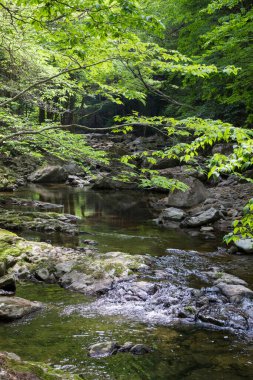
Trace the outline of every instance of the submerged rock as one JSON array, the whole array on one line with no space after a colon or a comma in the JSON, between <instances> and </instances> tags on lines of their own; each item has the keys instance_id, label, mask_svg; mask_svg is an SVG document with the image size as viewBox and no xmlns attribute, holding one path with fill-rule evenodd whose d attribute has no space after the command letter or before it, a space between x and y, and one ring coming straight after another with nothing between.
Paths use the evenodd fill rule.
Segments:
<instances>
[{"instance_id":1,"label":"submerged rock","mask_svg":"<svg viewBox=\"0 0 253 380\"><path fill-rule=\"evenodd\" d=\"M130 350L130 354L131 353L135 355L141 355L151 352L151 349L145 345L143 344L138 344L134 345Z\"/></svg>"},{"instance_id":2,"label":"submerged rock","mask_svg":"<svg viewBox=\"0 0 253 380\"><path fill-rule=\"evenodd\" d=\"M125 343L121 346L116 342L111 341L113 342L108 341L110 342L104 342L95 344L89 347L89 356L97 358L102 357L110 356L119 353L125 353L130 352L131 354L138 355L143 355L152 351L151 350L150 348L144 344L135 344L131 342L127 342Z\"/></svg>"},{"instance_id":3,"label":"submerged rock","mask_svg":"<svg viewBox=\"0 0 253 380\"><path fill-rule=\"evenodd\" d=\"M4 297L0 296L0 321L5 321L7 322L22 318L23 317L36 311L40 310L42 308L42 304L38 302L32 302L22 298L16 297Z\"/></svg>"},{"instance_id":4,"label":"submerged rock","mask_svg":"<svg viewBox=\"0 0 253 380\"><path fill-rule=\"evenodd\" d=\"M101 342L103 343L98 343L93 345L89 347L89 356L97 358L102 357L110 356L117 353L118 348L120 347L118 343L116 342Z\"/></svg>"},{"instance_id":5,"label":"submerged rock","mask_svg":"<svg viewBox=\"0 0 253 380\"><path fill-rule=\"evenodd\" d=\"M44 363L23 361L19 356L13 353L4 352L0 352L0 379L3 380L66 380L81 380L81 377L76 374L72 374L65 372L61 370L56 370Z\"/></svg>"}]
</instances>

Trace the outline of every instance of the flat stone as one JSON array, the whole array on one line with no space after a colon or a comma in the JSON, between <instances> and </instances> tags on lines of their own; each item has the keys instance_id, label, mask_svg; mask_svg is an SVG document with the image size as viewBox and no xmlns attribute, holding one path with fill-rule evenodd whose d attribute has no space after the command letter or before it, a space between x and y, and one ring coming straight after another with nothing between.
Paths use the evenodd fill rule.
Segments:
<instances>
[{"instance_id":1,"label":"flat stone","mask_svg":"<svg viewBox=\"0 0 253 380\"><path fill-rule=\"evenodd\" d=\"M25 316L41 309L42 308L42 304L38 302L32 302L22 298L16 297L0 297L0 321L12 321L18 319L19 319Z\"/></svg>"},{"instance_id":2,"label":"flat stone","mask_svg":"<svg viewBox=\"0 0 253 380\"><path fill-rule=\"evenodd\" d=\"M214 208L210 208L210 209L204 211L198 214L191 217L186 218L181 224L182 227L196 227L204 225L215 221L219 219L220 218L220 214L218 210Z\"/></svg>"}]
</instances>

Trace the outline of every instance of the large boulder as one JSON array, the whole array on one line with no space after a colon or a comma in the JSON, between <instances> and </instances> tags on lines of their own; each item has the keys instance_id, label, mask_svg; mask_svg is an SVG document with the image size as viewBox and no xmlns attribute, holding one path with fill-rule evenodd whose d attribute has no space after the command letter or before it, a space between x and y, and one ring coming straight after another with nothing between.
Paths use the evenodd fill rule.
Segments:
<instances>
[{"instance_id":1,"label":"large boulder","mask_svg":"<svg viewBox=\"0 0 253 380\"><path fill-rule=\"evenodd\" d=\"M11 321L22 318L23 317L36 311L37 311L42 308L42 304L38 302L32 302L22 298L16 297L9 297L1 296L0 299L0 321L7 321L5 322Z\"/></svg>"},{"instance_id":2,"label":"large boulder","mask_svg":"<svg viewBox=\"0 0 253 380\"><path fill-rule=\"evenodd\" d=\"M35 183L64 183L67 179L68 175L66 171L63 167L59 166L47 166L40 168L31 174L28 178L29 181Z\"/></svg>"},{"instance_id":3,"label":"large boulder","mask_svg":"<svg viewBox=\"0 0 253 380\"><path fill-rule=\"evenodd\" d=\"M205 201L209 194L209 193L205 186L197 178L191 177L178 178L187 185L188 185L188 189L184 192L179 190L175 190L174 192L170 193L168 197L167 204L169 206L180 208L189 208L197 205Z\"/></svg>"},{"instance_id":4,"label":"large boulder","mask_svg":"<svg viewBox=\"0 0 253 380\"><path fill-rule=\"evenodd\" d=\"M211 209L206 210L195 215L191 217L187 217L181 224L182 227L196 227L204 225L215 221L219 219L220 217L220 213L217 209L213 208L209 208Z\"/></svg>"}]
</instances>

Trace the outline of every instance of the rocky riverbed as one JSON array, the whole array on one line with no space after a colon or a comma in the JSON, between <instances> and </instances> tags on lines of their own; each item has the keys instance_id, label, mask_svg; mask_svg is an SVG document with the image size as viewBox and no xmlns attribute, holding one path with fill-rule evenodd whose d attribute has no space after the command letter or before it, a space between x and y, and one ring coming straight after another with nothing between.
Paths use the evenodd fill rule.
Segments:
<instances>
[{"instance_id":1,"label":"rocky riverbed","mask_svg":"<svg viewBox=\"0 0 253 380\"><path fill-rule=\"evenodd\" d=\"M96 246L96 240L84 239L81 247L70 248L26 240L7 230L36 233L43 233L48 236L58 234L72 237L80 235L80 217L62 213L65 205L41 200L25 199L13 196L2 196L0 200L0 244L0 320L4 323L30 316L36 319L36 313L44 311L46 306L42 303L14 296L20 281L29 281L46 284L57 284L69 291L74 291L92 297L88 303L66 306L61 313L62 317L75 314L82 318L120 315L126 320L140 321L148 325L156 325L206 329L212 331L224 331L238 335L245 339L252 340L253 322L253 292L247 282L226 270L226 265L215 265L198 251L168 248L163 257L143 253L134 255L116 250L101 253ZM209 183L198 172L178 163L165 161L158 164L157 171L166 177L182 180L188 184L189 188L184 194L178 192L149 196L149 204L156 217L156 224L164 228L186 231L193 236L202 236L207 239L215 239L217 231L227 232L233 219L241 216L241 209L252 194L252 184L242 184L234 177L223 178L217 183ZM122 184L112 179L113 168L98 168L96 178L81 173L78 167L53 163L49 165L33 165L33 173L24 173L20 169L18 177L14 167L1 169L1 190L9 191L28 181L36 183L66 182L72 186L99 189L110 189L135 188L136 184ZM9 356L2 353L1 360L3 369L1 375L5 379L44 379L44 371L24 375L9 368ZM154 141L130 140L132 152L141 151L145 147L152 150ZM252 242L241 241L232 252L251 252ZM208 252L208 257L222 258L228 254L227 249ZM123 346L109 341L108 346L113 347L112 352L119 352ZM60 374L61 378L79 378ZM108 143L108 151L116 147ZM130 353L134 343L126 342L133 345L126 351ZM122 142L119 141L116 144L120 150Z\"/></svg>"},{"instance_id":2,"label":"rocky riverbed","mask_svg":"<svg viewBox=\"0 0 253 380\"><path fill-rule=\"evenodd\" d=\"M8 297L8 292L15 292L15 282L21 280L41 281L48 283L56 283L69 290L75 291L88 295L95 295L99 299L88 305L73 308L82 314L92 313L113 314L119 314L148 323L155 323L164 325L187 324L195 324L205 328L226 329L251 335L252 331L253 303L253 292L248 286L246 282L235 276L226 273L220 268L208 268L207 262L195 251L168 250L166 257L158 258L147 255L131 255L121 252L109 252L102 254L90 246L76 250L59 247L54 247L49 244L29 242L12 233L0 230L2 276L0 280L0 287L3 293L1 300L2 320L10 320L18 318L36 310L40 306L32 303L27 305L23 300ZM203 286L199 288L192 287L189 280L192 276L201 279ZM186 263L190 256L192 261L198 262L198 268L188 269ZM73 311L70 306L64 311L69 314ZM174 255L178 256L176 266Z\"/></svg>"}]
</instances>

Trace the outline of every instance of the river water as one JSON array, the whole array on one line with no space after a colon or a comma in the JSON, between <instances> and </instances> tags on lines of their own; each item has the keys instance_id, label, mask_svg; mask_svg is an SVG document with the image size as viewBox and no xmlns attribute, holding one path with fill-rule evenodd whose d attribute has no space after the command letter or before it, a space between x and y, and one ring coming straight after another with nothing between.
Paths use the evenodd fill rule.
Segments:
<instances>
[{"instance_id":1,"label":"river water","mask_svg":"<svg viewBox=\"0 0 253 380\"><path fill-rule=\"evenodd\" d=\"M67 315L64 311L68 306L75 310L75 305L89 304L93 299L67 291L55 285L35 284L19 284L17 295L28 299L41 301L47 304L47 308L38 314L18 322L0 325L0 350L14 352L26 360L41 361L52 364L56 368L66 369L71 372L82 374L85 380L171 380L188 379L197 380L207 376L210 380L229 379L253 379L253 345L251 341L223 331L215 331L183 326L175 328L140 323L122 316L80 315L77 311ZM168 262L175 267L185 266L194 272L200 264L206 268L215 265L246 280L253 287L253 258L245 256L231 256L213 253L217 247L222 245L220 237L210 240L202 236L193 236L179 230L169 230L158 227L153 223L154 214L150 206L150 194L134 192L97 192L65 187L51 187L34 186L15 192L15 197L26 198L48 202L64 204L64 212L81 217L80 234L76 237L63 236L59 234L38 234L24 231L21 235L28 239L35 240L49 241L53 244L62 244L73 247L82 246L83 240L89 239L98 241L98 248L101 252L116 251L128 252L132 254L148 254L161 257L166 255L166 248L190 249L199 251L199 256L191 255L183 259L173 254ZM145 356L136 356L126 353L118 354L111 357L96 359L87 357L87 349L89 345L108 340L114 340L122 344L127 341L138 343L145 343L151 347L153 351ZM201 287L201 282L193 276L191 286Z\"/></svg>"}]
</instances>

